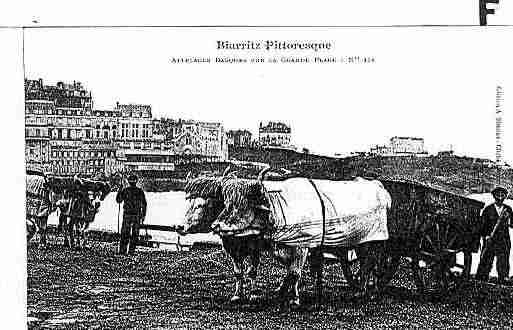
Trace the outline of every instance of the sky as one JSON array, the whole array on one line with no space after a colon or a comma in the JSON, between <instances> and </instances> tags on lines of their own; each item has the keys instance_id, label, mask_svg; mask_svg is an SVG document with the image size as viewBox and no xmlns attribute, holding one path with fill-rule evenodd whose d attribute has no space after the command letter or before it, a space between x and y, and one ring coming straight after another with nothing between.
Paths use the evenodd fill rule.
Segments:
<instances>
[{"instance_id":1,"label":"sky","mask_svg":"<svg viewBox=\"0 0 513 330\"><path fill-rule=\"evenodd\" d=\"M30 79L44 78L45 83L53 84L57 81L81 81L93 94L96 108L111 108L116 102L152 104L154 117L160 116L222 122L226 129L249 129L256 135L260 120L283 120L291 125L293 144L323 154L344 153L367 149L374 144L386 144L392 136L413 136L425 138L426 149L431 152L453 148L457 154L490 158L495 158L495 89L499 84L504 90L504 119L506 160L513 161L512 133L507 130L512 125L513 66L511 62L513 51L505 41L513 39L513 27L503 27L483 29L469 27L373 28L124 28L26 29L25 34L25 74ZM366 56L375 58L374 64L190 64L171 64L170 59L184 56L217 57L268 57L316 56ZM215 41L276 40L330 41L333 49L324 52L294 51L265 52L261 51L217 51Z\"/></svg>"}]
</instances>

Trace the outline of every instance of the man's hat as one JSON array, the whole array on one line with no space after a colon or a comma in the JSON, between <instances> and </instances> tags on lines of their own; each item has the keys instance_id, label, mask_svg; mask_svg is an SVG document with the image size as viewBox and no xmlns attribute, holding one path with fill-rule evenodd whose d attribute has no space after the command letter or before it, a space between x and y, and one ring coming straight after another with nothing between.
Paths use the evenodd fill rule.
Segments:
<instances>
[{"instance_id":1,"label":"man's hat","mask_svg":"<svg viewBox=\"0 0 513 330\"><path fill-rule=\"evenodd\" d=\"M503 193L507 196L508 196L508 192L505 188L501 187L497 187L493 189L491 193L494 196L502 192Z\"/></svg>"},{"instance_id":2,"label":"man's hat","mask_svg":"<svg viewBox=\"0 0 513 330\"><path fill-rule=\"evenodd\" d=\"M138 179L136 175L134 174L130 174L132 175L129 175L127 180L130 181L137 181Z\"/></svg>"}]
</instances>

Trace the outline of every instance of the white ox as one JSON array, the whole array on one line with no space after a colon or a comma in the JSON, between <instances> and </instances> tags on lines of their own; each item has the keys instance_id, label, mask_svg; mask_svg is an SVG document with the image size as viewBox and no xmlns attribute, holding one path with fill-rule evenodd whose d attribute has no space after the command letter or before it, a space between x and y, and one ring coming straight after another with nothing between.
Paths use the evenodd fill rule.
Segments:
<instances>
[{"instance_id":1,"label":"white ox","mask_svg":"<svg viewBox=\"0 0 513 330\"><path fill-rule=\"evenodd\" d=\"M231 177L211 178L200 178L189 181L186 190L190 203L183 226L178 226L177 231L182 234L214 231L221 236L224 248L233 261L236 278L236 289L231 301L239 301L243 296L243 277L245 273L249 276L252 290L254 287L260 254L264 250L271 250L274 256L288 268L287 274L278 292L284 296L291 294L290 305L300 305L298 286L302 271L309 252L322 259L321 247L342 257L349 248L365 246L365 243L388 240L387 221L387 210L391 204L391 198L380 182L360 179L353 181L310 180L303 178L294 178L279 182L262 182L264 173L260 173L259 180L248 180ZM250 258L250 267L245 272L243 263L246 258ZM364 263L362 273L368 270L369 266ZM253 291L250 299L257 298ZM318 290L320 284L318 275Z\"/></svg>"}]
</instances>

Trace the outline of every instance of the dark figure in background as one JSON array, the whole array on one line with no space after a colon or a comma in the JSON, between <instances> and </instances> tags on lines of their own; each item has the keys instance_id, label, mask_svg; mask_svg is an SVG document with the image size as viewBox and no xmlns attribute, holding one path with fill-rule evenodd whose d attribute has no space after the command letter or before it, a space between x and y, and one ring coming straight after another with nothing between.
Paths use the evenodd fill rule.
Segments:
<instances>
[{"instance_id":1,"label":"dark figure in background","mask_svg":"<svg viewBox=\"0 0 513 330\"><path fill-rule=\"evenodd\" d=\"M69 209L70 199L68 191L64 190L61 198L56 202L56 206L59 210L60 211L59 216L59 221L57 229L57 232L62 232L60 233L65 232L68 221L68 215Z\"/></svg>"},{"instance_id":2,"label":"dark figure in background","mask_svg":"<svg viewBox=\"0 0 513 330\"><path fill-rule=\"evenodd\" d=\"M498 280L499 284L503 284L508 277L510 267L509 260L511 244L509 232L509 227L513 226L512 221L513 212L510 206L503 204L508 194L508 191L501 187L493 189L492 194L496 203L486 206L482 213L483 228L481 234L483 237L483 250L477 272L476 278L483 281L487 281L492 267L494 257L498 257L496 265L498 276Z\"/></svg>"},{"instance_id":3,"label":"dark figure in background","mask_svg":"<svg viewBox=\"0 0 513 330\"><path fill-rule=\"evenodd\" d=\"M124 202L123 209L123 220L121 230L121 236L119 250L119 254L127 254L127 246L128 248L128 253L131 254L135 252L139 234L139 225L143 222L146 215L146 210L147 204L143 190L136 186L137 181L137 177L133 174L128 177L129 186L119 191L118 192L116 198L117 203Z\"/></svg>"}]
</instances>

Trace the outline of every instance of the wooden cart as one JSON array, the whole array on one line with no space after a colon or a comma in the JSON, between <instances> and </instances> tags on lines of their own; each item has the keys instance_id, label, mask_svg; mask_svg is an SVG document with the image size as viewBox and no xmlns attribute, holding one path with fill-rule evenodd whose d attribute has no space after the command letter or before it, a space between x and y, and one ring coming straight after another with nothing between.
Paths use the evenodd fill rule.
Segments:
<instances>
[{"instance_id":1,"label":"wooden cart","mask_svg":"<svg viewBox=\"0 0 513 330\"><path fill-rule=\"evenodd\" d=\"M380 287L387 285L394 277L402 258L406 258L410 267L418 293L434 292L443 293L468 279L470 274L472 259L472 253L478 252L480 239L479 232L481 226L480 211L484 207L484 203L435 187L408 180L380 180L392 197L392 205L388 215L389 240L380 246L378 253L377 280ZM347 271L348 267L344 267L344 272L350 284L357 285L355 272Z\"/></svg>"}]
</instances>

